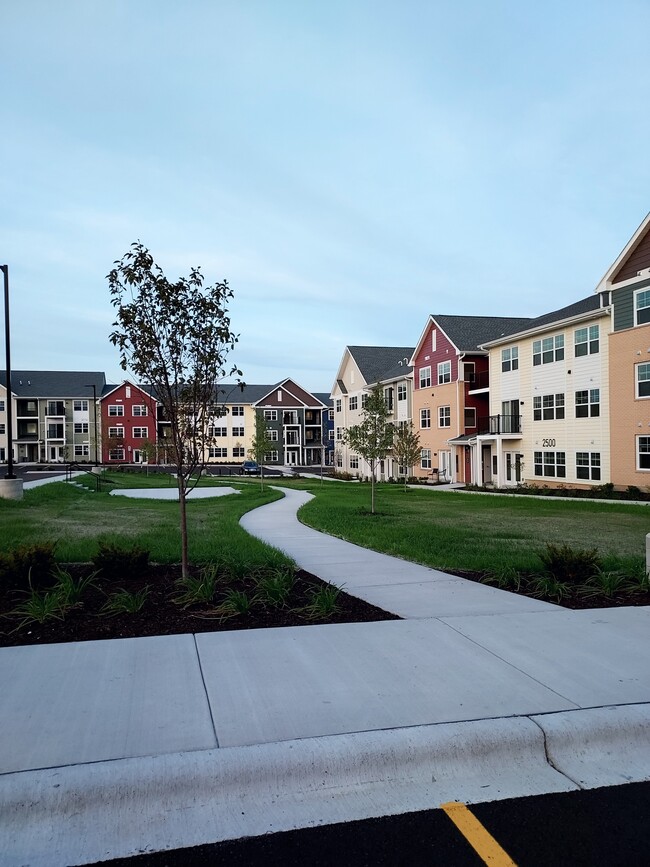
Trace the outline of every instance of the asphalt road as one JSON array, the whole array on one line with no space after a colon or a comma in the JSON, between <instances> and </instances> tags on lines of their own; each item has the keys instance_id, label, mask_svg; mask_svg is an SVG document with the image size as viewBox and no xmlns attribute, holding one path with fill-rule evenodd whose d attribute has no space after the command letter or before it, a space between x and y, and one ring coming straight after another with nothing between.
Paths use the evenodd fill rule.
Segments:
<instances>
[{"instance_id":1,"label":"asphalt road","mask_svg":"<svg viewBox=\"0 0 650 867\"><path fill-rule=\"evenodd\" d=\"M600 789L500 801L470 806L469 812L491 836L494 846L479 856L463 834L468 834L478 846L487 844L480 839L480 828L461 831L442 809L270 835L104 862L111 867L220 867L227 865L278 867L376 867L480 867L486 863L502 867L513 862L521 867L632 867L650 865L650 782Z\"/></svg>"}]
</instances>

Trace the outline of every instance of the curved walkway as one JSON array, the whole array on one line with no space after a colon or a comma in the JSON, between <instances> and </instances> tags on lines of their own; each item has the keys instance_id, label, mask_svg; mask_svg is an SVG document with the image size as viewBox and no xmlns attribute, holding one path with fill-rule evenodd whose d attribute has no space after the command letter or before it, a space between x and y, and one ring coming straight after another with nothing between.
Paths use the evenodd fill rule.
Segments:
<instances>
[{"instance_id":1,"label":"curved walkway","mask_svg":"<svg viewBox=\"0 0 650 867\"><path fill-rule=\"evenodd\" d=\"M344 587L345 591L381 608L405 618L427 618L460 615L475 615L559 611L558 606L508 592L362 547L304 526L297 518L297 510L314 496L306 492L278 487L285 495L283 499L258 508L244 515L239 522L248 532L289 555L302 568L333 584Z\"/></svg>"}]
</instances>

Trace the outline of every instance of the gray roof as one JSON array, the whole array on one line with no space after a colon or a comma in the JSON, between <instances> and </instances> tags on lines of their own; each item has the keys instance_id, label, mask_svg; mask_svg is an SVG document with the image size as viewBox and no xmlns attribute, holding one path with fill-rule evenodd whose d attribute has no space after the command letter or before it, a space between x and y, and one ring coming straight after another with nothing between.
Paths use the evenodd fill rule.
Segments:
<instances>
[{"instance_id":1,"label":"gray roof","mask_svg":"<svg viewBox=\"0 0 650 867\"><path fill-rule=\"evenodd\" d=\"M354 359L366 383L374 383L399 376L401 372L405 374L409 371L406 361L411 357L414 351L414 347L358 346L347 346L348 350Z\"/></svg>"},{"instance_id":2,"label":"gray roof","mask_svg":"<svg viewBox=\"0 0 650 867\"><path fill-rule=\"evenodd\" d=\"M585 313L591 312L600 308L600 295L592 293L591 295L581 300L560 309L528 321L527 325L519 330L528 330L545 326Z\"/></svg>"},{"instance_id":3,"label":"gray roof","mask_svg":"<svg viewBox=\"0 0 650 867\"><path fill-rule=\"evenodd\" d=\"M333 401L329 393L317 392L312 392L313 396L326 405L324 406L330 407L333 405Z\"/></svg>"},{"instance_id":4,"label":"gray roof","mask_svg":"<svg viewBox=\"0 0 650 867\"><path fill-rule=\"evenodd\" d=\"M531 320L530 318L514 317L443 315L437 315L433 314L432 317L458 349L463 352L470 352L475 351L484 343L527 329Z\"/></svg>"},{"instance_id":5,"label":"gray roof","mask_svg":"<svg viewBox=\"0 0 650 867\"><path fill-rule=\"evenodd\" d=\"M17 397L52 398L92 398L92 385L95 385L97 396L101 395L105 385L105 373L97 371L47 371L19 370L11 369L11 381L12 391ZM0 384L6 387L6 370L1 370L0 375Z\"/></svg>"}]
</instances>

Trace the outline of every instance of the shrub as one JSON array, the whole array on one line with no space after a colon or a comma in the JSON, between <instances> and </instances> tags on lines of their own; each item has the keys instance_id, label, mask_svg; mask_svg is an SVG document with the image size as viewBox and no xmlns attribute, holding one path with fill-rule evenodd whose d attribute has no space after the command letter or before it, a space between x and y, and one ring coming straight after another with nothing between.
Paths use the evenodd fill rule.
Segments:
<instances>
[{"instance_id":1,"label":"shrub","mask_svg":"<svg viewBox=\"0 0 650 867\"><path fill-rule=\"evenodd\" d=\"M137 546L127 549L122 549L111 543L101 542L97 553L92 559L93 564L107 580L129 580L139 577L148 568L150 552Z\"/></svg>"},{"instance_id":2,"label":"shrub","mask_svg":"<svg viewBox=\"0 0 650 867\"><path fill-rule=\"evenodd\" d=\"M198 576L191 575L177 582L179 591L174 598L175 602L185 608L195 604L208 604L212 602L216 591L217 584L220 579L219 568L216 564L207 565L201 569Z\"/></svg>"},{"instance_id":3,"label":"shrub","mask_svg":"<svg viewBox=\"0 0 650 867\"><path fill-rule=\"evenodd\" d=\"M543 575L533 579L531 583L531 588L534 596L540 598L547 598L558 602L570 595L570 587L566 582L560 581L553 576L547 575Z\"/></svg>"},{"instance_id":4,"label":"shrub","mask_svg":"<svg viewBox=\"0 0 650 867\"><path fill-rule=\"evenodd\" d=\"M112 616L125 613L135 614L139 612L144 606L150 591L149 585L147 585L136 592L132 593L126 590L121 589L111 594L102 608L100 613Z\"/></svg>"},{"instance_id":5,"label":"shrub","mask_svg":"<svg viewBox=\"0 0 650 867\"><path fill-rule=\"evenodd\" d=\"M545 572L558 581L567 583L571 585L584 584L595 574L600 570L601 562L597 549L573 549L566 544L559 546L548 542L545 551L537 553L544 567Z\"/></svg>"},{"instance_id":6,"label":"shrub","mask_svg":"<svg viewBox=\"0 0 650 867\"><path fill-rule=\"evenodd\" d=\"M3 554L0 560L0 573L3 585L11 589L18 589L28 591L51 586L54 582L52 573L56 566L54 554L55 543L43 543L37 544L20 546L9 552Z\"/></svg>"}]
</instances>

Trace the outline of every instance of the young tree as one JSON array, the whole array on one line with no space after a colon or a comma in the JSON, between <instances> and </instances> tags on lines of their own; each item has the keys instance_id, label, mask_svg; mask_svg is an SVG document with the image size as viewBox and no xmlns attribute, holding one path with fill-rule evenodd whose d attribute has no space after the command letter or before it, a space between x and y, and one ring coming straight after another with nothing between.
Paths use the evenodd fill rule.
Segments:
<instances>
[{"instance_id":1,"label":"young tree","mask_svg":"<svg viewBox=\"0 0 650 867\"><path fill-rule=\"evenodd\" d=\"M226 372L226 358L239 339L230 329L228 304L233 294L226 281L204 287L204 277L198 268L191 268L189 276L170 282L144 246L137 241L107 275L112 303L118 314L109 340L119 349L121 366L149 386L162 406L168 427L168 453L176 470L179 499L182 577L188 577L188 549L186 503L187 494L196 483L190 480L195 473L197 481L204 466L206 451L210 441L208 430L213 418L225 413L224 407L218 405L218 382L225 376L242 375L235 366Z\"/></svg>"},{"instance_id":2,"label":"young tree","mask_svg":"<svg viewBox=\"0 0 650 867\"><path fill-rule=\"evenodd\" d=\"M251 445L249 449L249 457L258 463L260 470L260 476L261 488L263 491L263 464L264 458L269 449L268 432L266 422L262 412L256 409L255 414L255 424L254 433Z\"/></svg>"},{"instance_id":3,"label":"young tree","mask_svg":"<svg viewBox=\"0 0 650 867\"><path fill-rule=\"evenodd\" d=\"M362 420L360 424L351 427L344 432L344 439L352 450L358 453L369 464L371 472L371 513L375 514L375 473L377 461L385 458L393 443L394 433L394 425L388 421L390 413L384 396L382 383L378 383L373 388L368 396L365 406L361 413Z\"/></svg>"},{"instance_id":4,"label":"young tree","mask_svg":"<svg viewBox=\"0 0 650 867\"><path fill-rule=\"evenodd\" d=\"M393 445L393 457L396 462L407 469L412 471L420 456L420 440L419 435L414 429L412 421L408 421L400 424L395 430ZM404 486L406 492L409 473L405 474Z\"/></svg>"}]
</instances>

